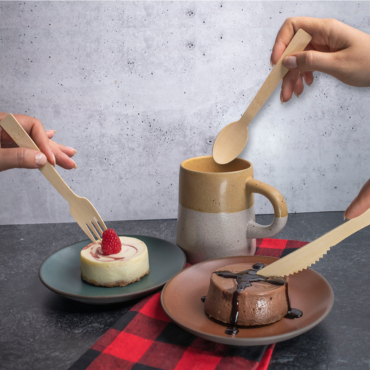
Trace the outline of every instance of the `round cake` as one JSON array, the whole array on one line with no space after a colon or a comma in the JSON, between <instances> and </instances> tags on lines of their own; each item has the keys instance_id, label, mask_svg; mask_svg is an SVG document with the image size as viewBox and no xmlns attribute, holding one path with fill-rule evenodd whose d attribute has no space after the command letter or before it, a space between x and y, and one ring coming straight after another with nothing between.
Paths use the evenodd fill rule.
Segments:
<instances>
[{"instance_id":1,"label":"round cake","mask_svg":"<svg viewBox=\"0 0 370 370\"><path fill-rule=\"evenodd\" d=\"M88 283L93 285L107 287L125 286L140 280L141 278L149 273L149 257L147 247L145 243L135 238L127 237L119 237L122 245L121 249L119 253L107 255L103 254L100 243L92 243L83 248L80 255L81 259L81 275L83 280Z\"/></svg>"},{"instance_id":2,"label":"round cake","mask_svg":"<svg viewBox=\"0 0 370 370\"><path fill-rule=\"evenodd\" d=\"M286 290L286 280L278 278L274 279L268 279L272 282L262 281L252 281L259 280L259 276L252 263L243 263L226 266L215 271L211 276L209 289L205 301L205 311L209 317L230 325L247 326L267 325L281 320L288 312L288 304ZM238 281L233 277L237 277Z\"/></svg>"}]
</instances>

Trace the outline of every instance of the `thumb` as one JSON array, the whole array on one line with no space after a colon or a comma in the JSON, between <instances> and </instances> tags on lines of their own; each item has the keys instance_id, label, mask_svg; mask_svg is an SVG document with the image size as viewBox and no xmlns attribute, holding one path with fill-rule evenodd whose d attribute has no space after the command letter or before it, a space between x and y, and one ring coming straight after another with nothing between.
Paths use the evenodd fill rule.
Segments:
<instances>
[{"instance_id":1,"label":"thumb","mask_svg":"<svg viewBox=\"0 0 370 370\"><path fill-rule=\"evenodd\" d=\"M14 148L10 149L0 149L0 171L4 171L13 168L25 168L32 169L39 168L45 165L47 161L46 156L42 153L38 151L24 148Z\"/></svg>"},{"instance_id":2,"label":"thumb","mask_svg":"<svg viewBox=\"0 0 370 370\"><path fill-rule=\"evenodd\" d=\"M370 208L370 180L368 180L362 188L356 198L354 199L345 212L344 217L346 219L351 219L359 216L364 213L364 212Z\"/></svg>"},{"instance_id":3,"label":"thumb","mask_svg":"<svg viewBox=\"0 0 370 370\"><path fill-rule=\"evenodd\" d=\"M292 69L298 68L299 72L317 71L329 74L334 76L339 74L340 64L339 59L336 52L328 53L330 52L321 52L313 50L308 50L310 51L305 51L296 53L283 59L282 63L285 68Z\"/></svg>"}]
</instances>

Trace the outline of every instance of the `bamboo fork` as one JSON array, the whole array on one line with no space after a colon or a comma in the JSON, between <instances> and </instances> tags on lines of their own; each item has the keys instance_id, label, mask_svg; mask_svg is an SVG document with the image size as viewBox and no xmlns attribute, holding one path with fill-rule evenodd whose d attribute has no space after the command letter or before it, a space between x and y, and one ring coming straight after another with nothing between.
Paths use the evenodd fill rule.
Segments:
<instances>
[{"instance_id":1,"label":"bamboo fork","mask_svg":"<svg viewBox=\"0 0 370 370\"><path fill-rule=\"evenodd\" d=\"M107 228L104 222L97 211L88 199L76 195L63 180L61 177L51 164L47 162L43 167L39 169L41 172L60 194L66 199L70 206L70 212L73 217L81 228L89 238L93 242L101 241L101 235ZM0 123L0 124L18 146L40 151L38 147L19 123L12 114L8 114Z\"/></svg>"}]
</instances>

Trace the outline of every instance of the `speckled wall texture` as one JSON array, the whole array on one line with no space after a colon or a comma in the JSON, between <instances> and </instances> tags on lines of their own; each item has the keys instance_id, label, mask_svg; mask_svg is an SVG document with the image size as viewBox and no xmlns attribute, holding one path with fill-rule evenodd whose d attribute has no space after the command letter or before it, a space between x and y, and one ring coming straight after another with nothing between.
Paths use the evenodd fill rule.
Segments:
<instances>
[{"instance_id":1,"label":"speckled wall texture","mask_svg":"<svg viewBox=\"0 0 370 370\"><path fill-rule=\"evenodd\" d=\"M213 140L222 127L240 117L271 69L269 59L276 33L286 17L299 15L335 18L369 33L369 2L240 2L236 1L178 2L42 2L0 2L0 57L1 111L27 114L39 118L47 129L57 129L56 141L78 149L76 160L79 169L70 171L59 169L60 174L76 193L91 200L105 220L177 218L178 171L181 160L211 153ZM241 155L255 164L255 177L274 186L285 196L290 212L303 212L344 210L370 175L369 165L370 149L370 89L345 86L329 76L316 73L313 85L305 90L302 96L281 106L277 89L250 126L248 145ZM0 224L64 222L72 221L67 203L38 171L14 170L0 173ZM272 206L259 195L256 200L256 213L272 213Z\"/></svg>"}]
</instances>

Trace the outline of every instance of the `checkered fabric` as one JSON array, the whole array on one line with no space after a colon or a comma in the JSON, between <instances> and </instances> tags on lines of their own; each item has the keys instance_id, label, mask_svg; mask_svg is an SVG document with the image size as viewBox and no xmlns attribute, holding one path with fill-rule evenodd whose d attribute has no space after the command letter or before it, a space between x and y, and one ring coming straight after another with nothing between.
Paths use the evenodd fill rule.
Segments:
<instances>
[{"instance_id":1,"label":"checkered fabric","mask_svg":"<svg viewBox=\"0 0 370 370\"><path fill-rule=\"evenodd\" d=\"M269 364L273 350L275 345L247 347L232 346L219 344L204 340L189 333L173 323L163 310L160 301L160 291L143 299L130 310L70 367L71 370L113 370L117 369L148 370L189 370L193 369L206 370L224 370L241 368L248 370L266 370ZM308 243L304 242L276 239L258 239L256 255L278 257L282 257Z\"/></svg>"}]
</instances>

